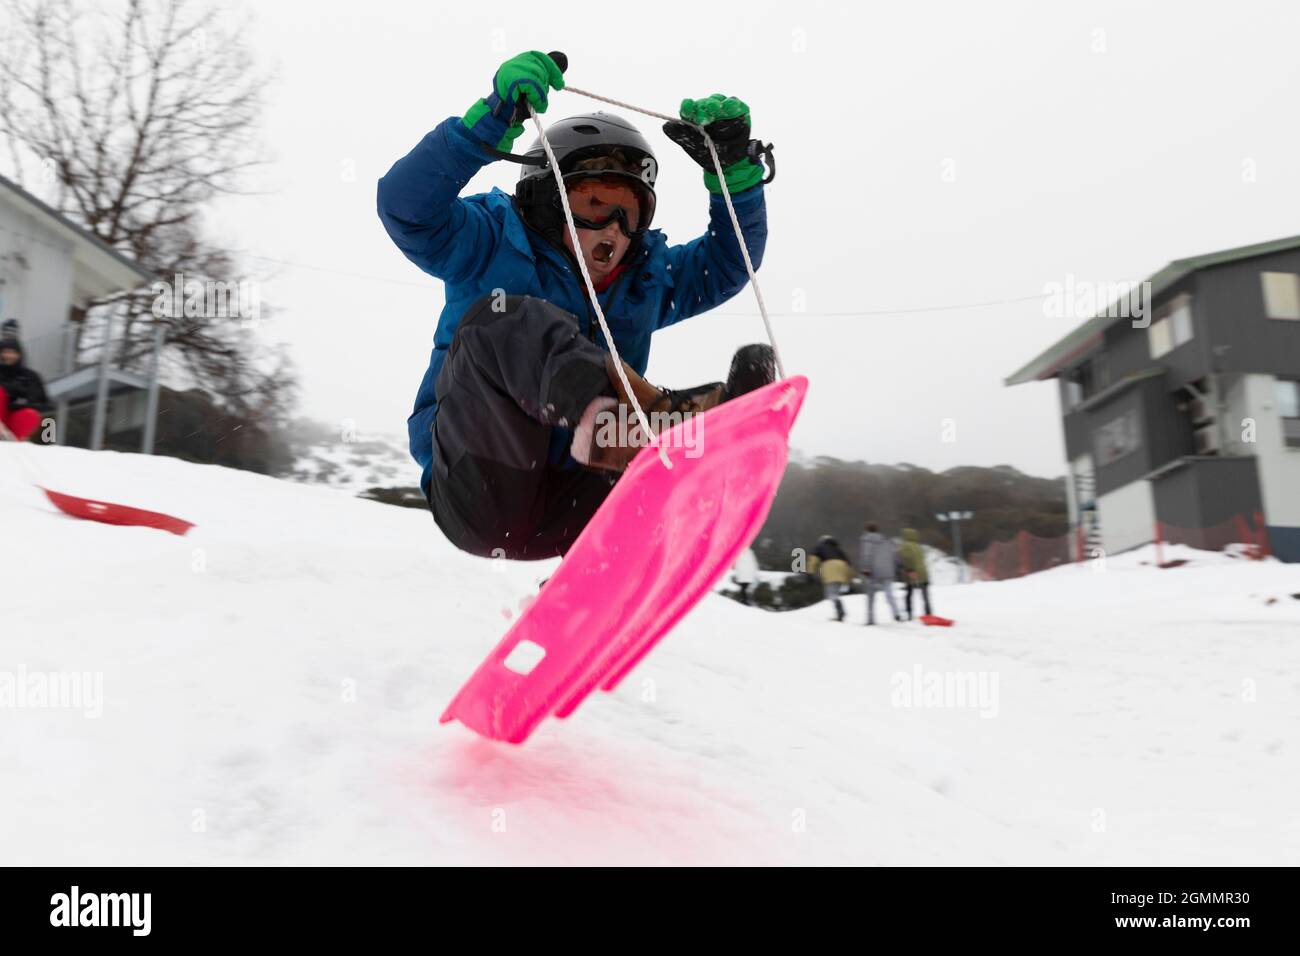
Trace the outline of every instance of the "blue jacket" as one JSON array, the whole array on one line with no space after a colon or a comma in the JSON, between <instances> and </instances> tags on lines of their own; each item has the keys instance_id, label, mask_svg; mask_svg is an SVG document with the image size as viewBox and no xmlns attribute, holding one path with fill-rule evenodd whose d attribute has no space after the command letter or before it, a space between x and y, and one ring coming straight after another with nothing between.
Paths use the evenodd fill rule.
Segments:
<instances>
[{"instance_id":1,"label":"blue jacket","mask_svg":"<svg viewBox=\"0 0 1300 956\"><path fill-rule=\"evenodd\" d=\"M577 316L583 333L605 346L581 277L562 252L522 221L509 195L500 190L457 198L472 176L493 159L479 148L479 141L453 116L429 133L378 182L378 214L391 239L414 265L445 281L445 305L438 320L429 367L421 381L408 427L410 451L422 468L421 486L428 492L434 453L432 429L436 413L435 383L461 316L474 301L496 290L545 299ZM652 332L720 305L743 288L748 278L723 197L711 196L709 233L682 245L670 246L660 230L648 230L635 259L599 298L620 355L637 373L645 373ZM760 184L732 197L755 269L761 264L767 233L763 188ZM551 459L555 463L569 462L567 430L555 429Z\"/></svg>"}]
</instances>

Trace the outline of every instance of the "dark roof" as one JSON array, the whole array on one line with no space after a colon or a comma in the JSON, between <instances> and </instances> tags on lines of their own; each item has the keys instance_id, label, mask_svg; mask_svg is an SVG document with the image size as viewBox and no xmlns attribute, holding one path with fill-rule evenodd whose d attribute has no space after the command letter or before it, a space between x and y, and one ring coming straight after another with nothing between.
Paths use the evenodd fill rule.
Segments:
<instances>
[{"instance_id":1,"label":"dark roof","mask_svg":"<svg viewBox=\"0 0 1300 956\"><path fill-rule=\"evenodd\" d=\"M64 228L74 233L79 239L96 248L136 274L144 281L151 281L156 277L142 265L113 247L83 227L74 222L5 176L0 175L0 188L6 189L15 194L24 202L32 206Z\"/></svg>"},{"instance_id":2,"label":"dark roof","mask_svg":"<svg viewBox=\"0 0 1300 956\"><path fill-rule=\"evenodd\" d=\"M1066 335L1006 379L1004 384L1011 385L1054 377L1068 360L1099 343L1104 330L1128 314L1112 307L1108 307ZM1264 255L1300 248L1300 235L1176 260L1155 273L1147 280L1151 286L1150 297L1152 301L1192 273L1205 268Z\"/></svg>"}]
</instances>

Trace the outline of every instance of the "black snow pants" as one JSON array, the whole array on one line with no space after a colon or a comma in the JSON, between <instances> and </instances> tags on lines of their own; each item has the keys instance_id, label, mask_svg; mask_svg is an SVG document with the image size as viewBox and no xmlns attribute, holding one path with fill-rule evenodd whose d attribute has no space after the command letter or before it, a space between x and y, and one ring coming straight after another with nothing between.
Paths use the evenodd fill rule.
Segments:
<instances>
[{"instance_id":1,"label":"black snow pants","mask_svg":"<svg viewBox=\"0 0 1300 956\"><path fill-rule=\"evenodd\" d=\"M913 618L913 594L914 590L920 593L924 603L924 612L927 616L931 614L931 608L928 590L928 582L922 583L916 583L909 581L906 585L905 598L906 612L909 619Z\"/></svg>"},{"instance_id":2,"label":"black snow pants","mask_svg":"<svg viewBox=\"0 0 1300 956\"><path fill-rule=\"evenodd\" d=\"M568 460L568 468L547 463L554 429L574 427L589 403L599 395L615 395L605 369L605 350L581 335L577 317L541 299L527 296L486 296L469 307L458 327L435 385L438 406L433 429L434 457L429 503L437 525L457 548L481 556L533 561L564 554L611 491L617 474L583 468Z\"/></svg>"}]
</instances>

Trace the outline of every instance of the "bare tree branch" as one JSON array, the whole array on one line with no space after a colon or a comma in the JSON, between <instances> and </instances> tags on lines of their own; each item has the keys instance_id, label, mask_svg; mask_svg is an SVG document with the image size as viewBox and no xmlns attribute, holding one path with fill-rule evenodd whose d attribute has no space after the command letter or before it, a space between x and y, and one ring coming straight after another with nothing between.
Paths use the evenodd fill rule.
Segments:
<instances>
[{"instance_id":1,"label":"bare tree branch","mask_svg":"<svg viewBox=\"0 0 1300 956\"><path fill-rule=\"evenodd\" d=\"M120 0L108 8L82 0L0 0L9 24L0 38L0 128L17 181L33 165L54 173L55 206L105 242L133 257L158 276L237 283L242 277L235 253L201 234L202 211L215 197L244 191L246 173L263 163L256 135L267 76L256 69L242 37L246 23L231 21L212 0ZM117 357L127 365L144 362L151 348L154 323L166 323L170 369L243 412L273 408L294 386L285 357L263 350L238 317L154 317L151 290L106 297L91 313L93 323L106 315L125 316ZM91 334L82 340L95 347L103 337Z\"/></svg>"}]
</instances>

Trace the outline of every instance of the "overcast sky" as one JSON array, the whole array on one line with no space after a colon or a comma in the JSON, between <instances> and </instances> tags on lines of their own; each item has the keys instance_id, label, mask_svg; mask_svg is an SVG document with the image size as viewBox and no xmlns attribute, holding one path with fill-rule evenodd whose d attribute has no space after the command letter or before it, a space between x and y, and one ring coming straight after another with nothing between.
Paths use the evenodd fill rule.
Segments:
<instances>
[{"instance_id":1,"label":"overcast sky","mask_svg":"<svg viewBox=\"0 0 1300 956\"><path fill-rule=\"evenodd\" d=\"M963 3L550 4L327 1L254 5L250 42L279 78L267 92L266 147L275 160L255 181L263 194L222 204L210 228L250 254L300 265L249 264L277 270L263 285L263 298L279 310L262 331L289 343L302 375L302 412L330 423L351 418L362 431L401 432L424 368L443 296L441 283L407 263L389 242L374 213L375 181L429 129L486 93L497 64L517 51L559 49L569 54L571 84L668 113L684 98L726 92L751 105L754 135L776 143L779 176L767 190L770 235L761 280L788 371L809 376L810 393L791 443L806 453L932 467L1007 463L1042 476L1064 473L1056 393L1051 383L1004 388L1002 379L1079 322L1047 316L1038 298L1048 282L1142 279L1173 258L1300 233L1300 3L1288 2L1178 3L1023 2ZM719 309L655 336L648 377L678 387L723 377L735 346L765 337L749 289ZM656 223L674 243L688 241L705 228L709 200L698 169L647 117L632 116L661 156ZM518 168L498 162L471 181L469 192L512 185ZM543 120L590 111L595 102L559 92ZM931 311L909 311L1010 299L1013 303ZM957 440L943 441L948 418Z\"/></svg>"}]
</instances>

